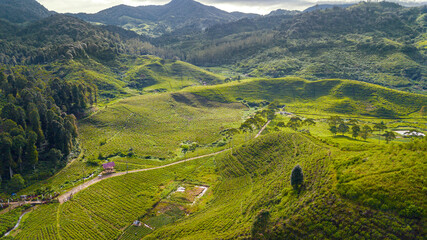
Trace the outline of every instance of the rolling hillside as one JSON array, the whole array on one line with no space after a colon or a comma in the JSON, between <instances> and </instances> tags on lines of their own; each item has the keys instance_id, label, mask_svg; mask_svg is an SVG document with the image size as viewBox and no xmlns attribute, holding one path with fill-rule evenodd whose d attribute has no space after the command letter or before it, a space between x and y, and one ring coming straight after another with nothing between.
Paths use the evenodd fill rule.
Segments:
<instances>
[{"instance_id":1,"label":"rolling hillside","mask_svg":"<svg viewBox=\"0 0 427 240\"><path fill-rule=\"evenodd\" d=\"M329 80L309 81L299 78L285 78L281 79L256 79L237 82L205 88L196 88L189 90L195 94L205 97L209 99L224 102L233 102L237 100L244 100L250 103L258 103L265 100L270 102L277 100L282 103L294 104L301 103L322 112L370 115L378 117L388 117L393 118L406 115L415 112L420 111L421 107L427 104L427 97L423 95L408 93L385 88L377 85L369 84L356 81L335 79Z\"/></svg>"}]
</instances>

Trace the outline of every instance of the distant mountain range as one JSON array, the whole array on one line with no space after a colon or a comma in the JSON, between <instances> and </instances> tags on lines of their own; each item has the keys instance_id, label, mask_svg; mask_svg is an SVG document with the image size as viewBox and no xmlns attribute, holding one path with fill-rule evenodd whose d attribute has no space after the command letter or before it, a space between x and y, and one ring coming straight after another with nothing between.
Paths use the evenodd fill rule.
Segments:
<instances>
[{"instance_id":1,"label":"distant mountain range","mask_svg":"<svg viewBox=\"0 0 427 240\"><path fill-rule=\"evenodd\" d=\"M219 23L225 23L235 21L244 18L259 16L256 14L249 14L238 12L234 12L230 13L211 6L207 6L192 0L173 0L165 5L158 5L134 7L125 5L120 5L92 14L81 13L77 14L68 14L90 22L106 24L119 26L129 30L132 30L138 33L153 36L157 36L183 28L188 28L201 30Z\"/></svg>"},{"instance_id":2,"label":"distant mountain range","mask_svg":"<svg viewBox=\"0 0 427 240\"><path fill-rule=\"evenodd\" d=\"M332 8L336 7L341 8L346 8L355 5L355 3L351 3L353 4L317 4L304 10L303 12L310 12L318 10L323 10Z\"/></svg>"}]
</instances>

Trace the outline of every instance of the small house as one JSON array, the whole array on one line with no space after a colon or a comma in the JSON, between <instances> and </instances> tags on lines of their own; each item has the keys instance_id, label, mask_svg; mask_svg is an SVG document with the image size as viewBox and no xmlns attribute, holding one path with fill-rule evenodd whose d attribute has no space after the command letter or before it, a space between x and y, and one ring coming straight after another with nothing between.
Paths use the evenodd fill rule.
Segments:
<instances>
[{"instance_id":1,"label":"small house","mask_svg":"<svg viewBox=\"0 0 427 240\"><path fill-rule=\"evenodd\" d=\"M136 220L133 222L134 227L135 226L139 226L138 227L142 225L140 221Z\"/></svg>"},{"instance_id":2,"label":"small house","mask_svg":"<svg viewBox=\"0 0 427 240\"><path fill-rule=\"evenodd\" d=\"M110 173L114 172L115 163L113 162L108 162L110 163L106 163L102 165L105 173Z\"/></svg>"}]
</instances>

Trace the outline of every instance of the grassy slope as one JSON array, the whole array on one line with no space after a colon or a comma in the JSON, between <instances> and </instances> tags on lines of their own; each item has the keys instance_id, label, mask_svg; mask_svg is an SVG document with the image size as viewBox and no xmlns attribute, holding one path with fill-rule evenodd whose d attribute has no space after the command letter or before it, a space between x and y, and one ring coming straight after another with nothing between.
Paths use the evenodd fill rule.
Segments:
<instances>
[{"instance_id":1,"label":"grassy slope","mask_svg":"<svg viewBox=\"0 0 427 240\"><path fill-rule=\"evenodd\" d=\"M277 79L255 79L209 87L199 88L194 88L189 91L213 100L224 102L232 102L238 99L242 99L253 102L258 102L263 100L272 101L277 100L282 103L287 103L291 104L302 103L308 108L314 108L320 111L325 112L355 114L365 114L377 116L381 116L382 112L377 112L378 109L383 108L397 115L406 115L420 110L422 106L427 105L427 97L420 95L393 90L376 85L356 81L335 79L327 80L309 81L299 78L281 78Z\"/></svg>"},{"instance_id":2,"label":"grassy slope","mask_svg":"<svg viewBox=\"0 0 427 240\"><path fill-rule=\"evenodd\" d=\"M196 142L202 146L214 142L220 138L219 132L240 122L243 116L243 110L247 109L241 103L219 103L207 100L189 93L181 92L171 94L167 93L141 96L129 98L107 107L88 118L80 122L79 126L82 143L85 149L87 157L98 157L99 153L105 156L116 155L121 152L126 153L130 147L139 159L128 160L137 164L147 164L143 159L144 157L165 158L174 158L180 152L180 144L185 141ZM101 146L102 141L106 142Z\"/></svg>"},{"instance_id":3,"label":"grassy slope","mask_svg":"<svg viewBox=\"0 0 427 240\"><path fill-rule=\"evenodd\" d=\"M264 235L267 239L312 239L316 238L343 239L359 239L363 237L373 239L384 237L409 239L423 236L423 223L418 220L410 220L396 215L391 209L377 210L367 207L366 201L350 200L340 195L341 187L336 188L337 181L342 182L341 170L343 166L357 171L360 167L367 171L366 175L377 175L377 179L366 179L358 186L366 197L374 197L381 195L372 190L372 186L387 188L388 200L397 204L401 201L398 196L405 196L412 191L413 201L417 201L418 206L425 208L426 204L423 194L407 188L414 183L410 176L399 179L398 186L388 189L389 185L381 181L389 178L388 172L396 171L396 174L404 175L407 169L397 169L393 166L384 167L384 162L370 161L368 165L352 166L342 159L350 153L329 149L302 135L284 134L270 134L250 143L218 161L218 168L222 181L214 190L215 197L210 204L209 208L171 226L156 231L146 239L162 238L171 239L177 238L188 239L197 239L201 237L208 239L224 239L246 238L250 236L255 215L263 208L271 213ZM305 180L305 189L299 194L291 189L289 181L291 169L298 163L304 168ZM411 157L408 161L418 167L424 166L423 160ZM384 172L379 173L371 168L383 167ZM403 159L406 153L401 153L395 158ZM416 182L414 187L422 187L422 182ZM365 155L381 153L366 151Z\"/></svg>"},{"instance_id":4,"label":"grassy slope","mask_svg":"<svg viewBox=\"0 0 427 240\"><path fill-rule=\"evenodd\" d=\"M224 78L184 62L171 60L163 60L159 58L150 56L145 56L132 61L131 61L126 64L130 66L124 78L127 83L132 81L140 83L137 86L142 86L145 91L154 91L152 90L163 91L167 90L170 91L178 90L193 85L201 85L206 84L210 85L214 84L223 83Z\"/></svg>"},{"instance_id":5,"label":"grassy slope","mask_svg":"<svg viewBox=\"0 0 427 240\"><path fill-rule=\"evenodd\" d=\"M73 201L61 206L59 219L62 236L73 236L72 223L78 221L85 223L78 227L82 229L93 226L84 233L100 239L115 236L134 220L148 212L153 204L161 198L164 186L168 186L171 181L183 181L210 185L209 204L202 207L201 211L175 223L173 228L166 226L153 233L153 237L172 238L236 238L249 236L254 217L262 209L269 209L271 216L265 233L272 237L327 238L377 238L384 236L410 239L422 235L422 222L403 217L412 212L422 211L427 206L423 196L422 176L425 171L425 148L403 149L392 147L388 149L372 142L361 144L353 151L326 146L305 135L282 134L271 134L233 150L233 155L225 154L214 159L201 160L157 171L141 173L110 179L95 185L79 193ZM396 108L399 114L407 114L417 110L420 105L411 108L410 101L425 105L425 97L386 89L373 85L341 80L329 80L310 82L300 79L281 79L261 80L257 79L211 87L197 87L185 92L134 97L110 106L87 120L89 125L100 124L108 130L114 130L114 126L108 124L109 120L126 118L130 113L128 109L141 111L151 104L158 104L156 113L144 112L139 119L144 119L148 113L157 114L174 129L178 118L168 115L171 109L179 109L178 113L193 113L198 116L201 112L214 115L224 111L216 111L227 106L239 96L247 101L278 100L309 110L314 105L318 106L318 111L331 114L330 105L322 105L345 98L357 106L369 100L373 105L377 96L387 104ZM289 187L289 172L297 162L303 165L307 182L306 189L299 195ZM89 129L81 134L89 142L93 140L94 148L98 143L96 129ZM369 95L374 89L378 93L373 98L357 99L351 96L359 90ZM326 141L335 146L337 141L353 147L354 141L331 138ZM164 137L169 136L167 129L168 124L162 124L163 130L157 133ZM126 131L120 142L126 141L134 131ZM103 121L94 121L98 114L107 114ZM242 109L238 107L236 115L241 117ZM19 234L27 234L35 229L28 229ZM412 199L408 201L401 197L409 195ZM113 114L119 110L129 114ZM149 99L163 99L163 101L146 101ZM162 130L151 127L151 131ZM207 101L205 98L222 102ZM209 128L216 133L219 129ZM333 154L329 160L329 150ZM315 99L320 102L311 102Z\"/></svg>"},{"instance_id":6,"label":"grassy slope","mask_svg":"<svg viewBox=\"0 0 427 240\"><path fill-rule=\"evenodd\" d=\"M268 239L301 238L358 239L362 238L377 239L382 237L408 239L423 237L423 224L420 220L401 217L396 208L383 209L370 204L376 200L365 201L353 196L349 197L343 186L356 186L364 198L376 198L387 191L387 205L392 206L401 202L400 196L411 194L412 203L419 208L425 208L426 202L422 193L418 193L406 186L422 187L422 182L416 182L409 176L400 177L398 186L389 186L390 172L403 176L408 170L395 164L389 165L385 164L387 156L380 161L355 161L351 156L362 154L374 156L381 155L381 151L368 149L364 152L341 151L323 144L306 135L290 133L273 133L249 142L215 158L203 159L154 171L131 174L106 180L79 193L73 199L60 207L57 217L53 217L52 222L44 222L42 228L51 229L43 238L73 238L110 239L115 237L134 220L143 216L161 199L167 186L173 182L185 182L209 184L211 187L206 198L207 204L203 204L198 211L170 225L160 228L148 235L152 231L137 232L139 238L145 235L147 239L231 239L251 237L255 217L262 210L268 210L270 215L263 233ZM291 170L297 163L303 167L305 178L304 189L299 193L291 189L289 180ZM37 233L40 228L33 217L45 210L41 208L30 215L33 220L26 220L17 238ZM393 156L403 166L410 162L415 167L424 166L423 160L415 156L404 160L408 152L401 151ZM344 176L351 171L360 177L358 183L351 182ZM413 154L423 154L418 150L414 150ZM57 206L51 204L53 212ZM55 219L59 221L60 225L56 225ZM373 180L368 176L377 176ZM373 186L382 191L374 190ZM127 235L126 239L133 239ZM378 172L381 167L384 171Z\"/></svg>"}]
</instances>

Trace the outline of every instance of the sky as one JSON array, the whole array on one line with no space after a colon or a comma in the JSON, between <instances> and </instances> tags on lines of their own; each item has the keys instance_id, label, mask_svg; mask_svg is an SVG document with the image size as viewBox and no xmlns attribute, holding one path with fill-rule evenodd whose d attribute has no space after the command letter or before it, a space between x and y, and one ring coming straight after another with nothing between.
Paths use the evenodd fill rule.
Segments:
<instances>
[{"instance_id":1,"label":"sky","mask_svg":"<svg viewBox=\"0 0 427 240\"><path fill-rule=\"evenodd\" d=\"M273 10L279 9L296 10L303 10L316 4L329 3L348 3L359 2L356 0L331 0L327 1L309 0L195 0L206 5L211 5L223 10L230 12L235 11L250 13L267 14ZM133 6L152 5L162 5L167 3L171 0L37 0L48 9L61 13L77 13L81 12L90 13L95 13L104 9L121 4ZM416 4L419 5L420 3L425 4L427 3L425 0L407 0L406 5ZM393 1L397 2L400 0L395 0Z\"/></svg>"}]
</instances>

